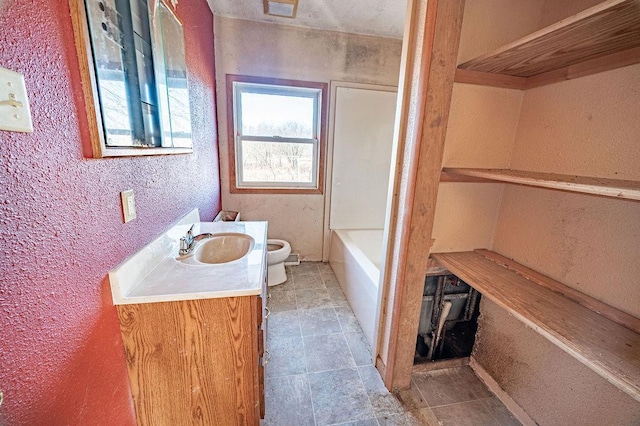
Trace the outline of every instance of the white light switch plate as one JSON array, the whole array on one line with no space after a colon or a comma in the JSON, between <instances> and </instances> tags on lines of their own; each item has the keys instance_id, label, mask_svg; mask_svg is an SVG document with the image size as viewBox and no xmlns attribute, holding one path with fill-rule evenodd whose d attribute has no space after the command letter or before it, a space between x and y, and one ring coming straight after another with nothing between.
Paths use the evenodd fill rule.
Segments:
<instances>
[{"instance_id":1,"label":"white light switch plate","mask_svg":"<svg viewBox=\"0 0 640 426\"><path fill-rule=\"evenodd\" d=\"M33 132L32 120L23 75L0 67L0 130L4 130L22 132Z\"/></svg>"},{"instance_id":2,"label":"white light switch plate","mask_svg":"<svg viewBox=\"0 0 640 426\"><path fill-rule=\"evenodd\" d=\"M121 197L123 213L123 218L125 223L129 222L137 217L137 213L136 211L134 194L133 190L127 190L121 192Z\"/></svg>"}]
</instances>

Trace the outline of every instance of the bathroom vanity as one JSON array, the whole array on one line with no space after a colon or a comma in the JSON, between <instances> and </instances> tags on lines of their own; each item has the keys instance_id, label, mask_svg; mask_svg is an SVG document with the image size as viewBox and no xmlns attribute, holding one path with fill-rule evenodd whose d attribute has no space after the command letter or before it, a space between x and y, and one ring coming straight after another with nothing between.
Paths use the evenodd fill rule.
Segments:
<instances>
[{"instance_id":1,"label":"bathroom vanity","mask_svg":"<svg viewBox=\"0 0 640 426\"><path fill-rule=\"evenodd\" d=\"M199 219L189 216L110 273L112 292L118 310L137 422L142 425L174 424L257 425L264 416L264 343L266 336L266 222L235 222L199 223ZM186 262L178 254L179 240L194 222L194 233L211 233L215 235L234 233L251 236L253 244L247 254L234 261L215 264L197 264Z\"/></svg>"}]
</instances>

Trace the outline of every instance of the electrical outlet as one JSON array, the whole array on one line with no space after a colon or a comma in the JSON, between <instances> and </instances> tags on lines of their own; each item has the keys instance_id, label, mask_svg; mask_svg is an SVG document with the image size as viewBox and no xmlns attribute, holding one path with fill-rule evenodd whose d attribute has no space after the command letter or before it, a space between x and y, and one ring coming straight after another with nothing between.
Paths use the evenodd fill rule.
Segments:
<instances>
[{"instance_id":1,"label":"electrical outlet","mask_svg":"<svg viewBox=\"0 0 640 426\"><path fill-rule=\"evenodd\" d=\"M123 218L125 223L129 222L137 217L134 194L133 189L129 190L123 191L119 194L121 195Z\"/></svg>"},{"instance_id":2,"label":"electrical outlet","mask_svg":"<svg viewBox=\"0 0 640 426\"><path fill-rule=\"evenodd\" d=\"M29 104L23 75L0 67L0 130L4 130L22 132L33 132L32 122Z\"/></svg>"}]
</instances>

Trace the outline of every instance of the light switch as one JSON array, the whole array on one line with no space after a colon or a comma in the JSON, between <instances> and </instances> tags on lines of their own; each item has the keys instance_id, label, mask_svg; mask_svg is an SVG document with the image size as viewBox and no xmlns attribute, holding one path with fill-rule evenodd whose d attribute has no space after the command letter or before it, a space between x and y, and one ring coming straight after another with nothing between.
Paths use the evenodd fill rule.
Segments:
<instances>
[{"instance_id":1,"label":"light switch","mask_svg":"<svg viewBox=\"0 0 640 426\"><path fill-rule=\"evenodd\" d=\"M137 216L135 205L134 193L132 189L120 192L121 196L123 214L124 224L136 218Z\"/></svg>"},{"instance_id":2,"label":"light switch","mask_svg":"<svg viewBox=\"0 0 640 426\"><path fill-rule=\"evenodd\" d=\"M22 132L33 132L32 120L23 75L0 67L0 130L4 130Z\"/></svg>"}]
</instances>

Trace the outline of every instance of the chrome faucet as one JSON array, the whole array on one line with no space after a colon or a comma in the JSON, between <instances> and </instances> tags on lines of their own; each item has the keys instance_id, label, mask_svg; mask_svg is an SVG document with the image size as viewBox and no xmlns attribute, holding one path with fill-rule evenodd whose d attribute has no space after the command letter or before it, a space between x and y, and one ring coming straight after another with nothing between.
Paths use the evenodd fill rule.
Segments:
<instances>
[{"instance_id":1,"label":"chrome faucet","mask_svg":"<svg viewBox=\"0 0 640 426\"><path fill-rule=\"evenodd\" d=\"M186 255L191 253L196 243L201 240L206 238L210 238L214 236L213 234L209 233L203 233L196 236L193 235L193 229L194 225L192 225L185 235L180 240L180 244L179 255Z\"/></svg>"}]
</instances>

